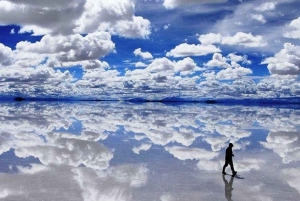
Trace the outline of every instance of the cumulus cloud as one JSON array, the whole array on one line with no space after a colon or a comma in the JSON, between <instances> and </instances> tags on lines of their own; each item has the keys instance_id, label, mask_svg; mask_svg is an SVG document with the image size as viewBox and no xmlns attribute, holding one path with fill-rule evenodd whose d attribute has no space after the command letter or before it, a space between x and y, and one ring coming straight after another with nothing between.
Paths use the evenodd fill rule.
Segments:
<instances>
[{"instance_id":1,"label":"cumulus cloud","mask_svg":"<svg viewBox=\"0 0 300 201\"><path fill-rule=\"evenodd\" d=\"M144 63L139 61L139 63L138 61L135 65L135 67L139 68L140 67L147 67L147 64Z\"/></svg>"},{"instance_id":2,"label":"cumulus cloud","mask_svg":"<svg viewBox=\"0 0 300 201\"><path fill-rule=\"evenodd\" d=\"M253 73L251 69L243 67L238 67L236 68L229 68L222 70L217 73L216 78L220 80L229 80L241 78L243 76L248 75Z\"/></svg>"},{"instance_id":3,"label":"cumulus cloud","mask_svg":"<svg viewBox=\"0 0 300 201\"><path fill-rule=\"evenodd\" d=\"M201 70L197 65L194 60L189 57L188 57L181 60L180 60L175 64L175 68L176 72L180 72L181 75L186 75L194 73L197 70Z\"/></svg>"},{"instance_id":4,"label":"cumulus cloud","mask_svg":"<svg viewBox=\"0 0 300 201\"><path fill-rule=\"evenodd\" d=\"M126 0L110 1L100 0L96 1L88 0L84 6L84 11L80 18L76 22L77 27L75 29L76 32L82 33L86 33L93 32L97 30L101 30L108 31L113 34L117 34L125 37L129 37L133 38L138 37L143 38L147 38L150 33L150 21L139 16L134 16L134 4L132 0Z\"/></svg>"},{"instance_id":5,"label":"cumulus cloud","mask_svg":"<svg viewBox=\"0 0 300 201\"><path fill-rule=\"evenodd\" d=\"M46 67L29 68L23 69L25 68L5 68L1 67L0 70L1 93L4 95L8 95L16 93L21 93L25 96L38 97L43 96L47 97L51 96L56 97L69 97L74 95L74 89L71 83L75 80L69 71L61 72L61 71Z\"/></svg>"},{"instance_id":6,"label":"cumulus cloud","mask_svg":"<svg viewBox=\"0 0 300 201\"><path fill-rule=\"evenodd\" d=\"M274 2L267 2L265 3L264 3L260 5L253 10L255 10L260 12L271 11L276 9L276 4L278 3Z\"/></svg>"},{"instance_id":7,"label":"cumulus cloud","mask_svg":"<svg viewBox=\"0 0 300 201\"><path fill-rule=\"evenodd\" d=\"M38 2L37 0L35 5L33 2L25 1L0 1L0 18L3 24L16 24L22 26L21 32L29 32L33 31L34 35L43 35L49 33L55 33L59 32L66 33L71 31L74 27L74 23L78 15L80 16L83 10L83 6L84 2L80 0L68 0L61 4L57 1L49 3L45 1Z\"/></svg>"},{"instance_id":8,"label":"cumulus cloud","mask_svg":"<svg viewBox=\"0 0 300 201\"><path fill-rule=\"evenodd\" d=\"M284 37L289 38L296 39L300 39L300 17L296 19L295 19L292 21L291 22L288 27L288 29L291 29L288 32L284 33Z\"/></svg>"},{"instance_id":9,"label":"cumulus cloud","mask_svg":"<svg viewBox=\"0 0 300 201\"><path fill-rule=\"evenodd\" d=\"M1 43L0 44L0 65L3 66L8 66L12 64L13 58L13 52L10 48L6 46Z\"/></svg>"},{"instance_id":10,"label":"cumulus cloud","mask_svg":"<svg viewBox=\"0 0 300 201\"><path fill-rule=\"evenodd\" d=\"M20 33L29 32L33 32L34 35L57 34L72 34L76 33L85 34L98 31L105 31L125 37L134 37L146 38L150 33L150 21L139 16L134 16L134 4L132 0L118 0L114 1L96 0L69 0L62 3L58 1L54 1L50 3L43 1L36 1L32 2L26 1L0 1L0 19L3 24L14 24L22 26L21 27Z\"/></svg>"},{"instance_id":11,"label":"cumulus cloud","mask_svg":"<svg viewBox=\"0 0 300 201\"><path fill-rule=\"evenodd\" d=\"M40 67L36 68L27 68L25 72L24 69L20 68L0 68L0 76L2 81L18 83L26 83L30 84L37 83L35 84L43 83L47 83L56 85L55 82L69 82L73 80L74 79L72 75L67 71L66 70L63 74L61 71L56 71L51 68L43 67Z\"/></svg>"},{"instance_id":12,"label":"cumulus cloud","mask_svg":"<svg viewBox=\"0 0 300 201\"><path fill-rule=\"evenodd\" d=\"M197 56L202 56L210 54L217 52L221 52L221 50L217 47L213 45L205 45L197 44L199 45L191 44L184 43L177 46L169 52L167 52L166 56L169 57L178 57Z\"/></svg>"},{"instance_id":13,"label":"cumulus cloud","mask_svg":"<svg viewBox=\"0 0 300 201\"><path fill-rule=\"evenodd\" d=\"M228 36L233 37L239 32L247 34L252 34L252 36L244 36L249 40L254 40L254 41L249 44L244 44L240 43L239 46L247 48L260 52L275 52L281 47L282 43L281 41L286 41L286 39L283 39L282 34L287 30L286 24L290 23L291 18L283 17L289 15L293 20L294 15L299 16L299 13L292 14L288 11L287 7L292 8L297 6L295 1L282 2L278 0L263 2L259 0L253 1L245 1L237 6L232 12L217 22L209 29L205 32L219 33L223 36ZM266 32L265 30L269 30ZM262 38L258 37L261 36Z\"/></svg>"},{"instance_id":14,"label":"cumulus cloud","mask_svg":"<svg viewBox=\"0 0 300 201\"><path fill-rule=\"evenodd\" d=\"M259 35L255 36L254 36L250 33L237 32L234 36L226 36L222 38L222 44L231 45L240 45L246 47L261 47L266 45L266 44L263 39L263 37Z\"/></svg>"},{"instance_id":15,"label":"cumulus cloud","mask_svg":"<svg viewBox=\"0 0 300 201\"><path fill-rule=\"evenodd\" d=\"M264 16L260 14L252 14L251 17L251 19L255 20L263 24L265 24L267 22Z\"/></svg>"},{"instance_id":16,"label":"cumulus cloud","mask_svg":"<svg viewBox=\"0 0 300 201\"><path fill-rule=\"evenodd\" d=\"M151 72L170 71L173 71L174 69L174 63L168 59L164 57L163 58L159 58L154 60L146 69Z\"/></svg>"},{"instance_id":17,"label":"cumulus cloud","mask_svg":"<svg viewBox=\"0 0 300 201\"><path fill-rule=\"evenodd\" d=\"M227 56L228 60L235 62L242 62L244 64L249 64L253 63L249 60L248 59L247 55L242 55L244 56L238 55L235 53L229 53Z\"/></svg>"},{"instance_id":18,"label":"cumulus cloud","mask_svg":"<svg viewBox=\"0 0 300 201\"><path fill-rule=\"evenodd\" d=\"M40 41L34 43L26 41L18 42L14 51L0 43L0 55L1 61L0 66L4 66L10 67L9 71L16 71L20 68L23 68L22 73L19 75L34 73L34 67L69 67L79 65L85 69L108 68L108 63L106 62L99 61L99 59L114 51L115 45L111 40L110 34L103 32L95 32L84 36L77 34L65 36L61 35L44 35ZM42 68L36 68L37 70Z\"/></svg>"},{"instance_id":19,"label":"cumulus cloud","mask_svg":"<svg viewBox=\"0 0 300 201\"><path fill-rule=\"evenodd\" d=\"M48 66L64 66L64 63L69 62L73 62L89 60L97 60L102 57L110 53L114 50L115 45L111 40L110 34L103 32L96 32L87 35L83 37L79 34L77 34L66 36L59 35L57 36L45 35L40 41L35 43L26 42L19 42L16 47L17 51L21 56L23 52L36 54L40 55L44 55L44 57L47 57L47 62L46 62Z\"/></svg>"},{"instance_id":20,"label":"cumulus cloud","mask_svg":"<svg viewBox=\"0 0 300 201\"><path fill-rule=\"evenodd\" d=\"M216 54L213 54L212 60L211 60L204 64L205 66L210 67L217 67L230 68L231 66L231 65L227 63L227 58L223 57L222 54L218 53L214 53Z\"/></svg>"},{"instance_id":21,"label":"cumulus cloud","mask_svg":"<svg viewBox=\"0 0 300 201\"><path fill-rule=\"evenodd\" d=\"M170 61L168 58L164 57L162 58L158 58L152 61L152 63L148 65L146 69L145 68L146 73L147 71L152 73L159 72L169 72L169 74L173 74L173 75L178 72L182 75L184 76L189 74L193 74L196 70L197 71L203 70L199 67L198 67L194 60L189 57L183 59L176 62L174 61Z\"/></svg>"},{"instance_id":22,"label":"cumulus cloud","mask_svg":"<svg viewBox=\"0 0 300 201\"><path fill-rule=\"evenodd\" d=\"M227 0L164 0L163 6L164 5L166 9L173 9L177 7L185 6L190 4L203 3L203 4L208 3L220 3L227 2Z\"/></svg>"},{"instance_id":23,"label":"cumulus cloud","mask_svg":"<svg viewBox=\"0 0 300 201\"><path fill-rule=\"evenodd\" d=\"M298 75L300 72L300 55L299 46L291 44L292 43L285 43L283 49L272 57L270 57L266 59L261 63L264 64L268 64L268 68L270 73L272 74L287 75Z\"/></svg>"},{"instance_id":24,"label":"cumulus cloud","mask_svg":"<svg viewBox=\"0 0 300 201\"><path fill-rule=\"evenodd\" d=\"M153 57L151 53L149 52L142 52L141 48L138 48L133 52L135 56L139 56L144 59L152 59Z\"/></svg>"},{"instance_id":25,"label":"cumulus cloud","mask_svg":"<svg viewBox=\"0 0 300 201\"><path fill-rule=\"evenodd\" d=\"M199 42L200 40L201 44L205 45L216 44L221 43L222 39L222 35L220 33L216 34L214 33L210 33L208 34L200 35L199 38Z\"/></svg>"},{"instance_id":26,"label":"cumulus cloud","mask_svg":"<svg viewBox=\"0 0 300 201\"><path fill-rule=\"evenodd\" d=\"M201 43L202 44L206 44L206 45L210 44L214 44L233 45L237 45L247 47L245 48L252 47L262 47L266 45L266 43L261 35L257 35L255 36L251 33L237 32L235 35L231 36L224 36L220 34L216 34L212 33L201 35L199 36L199 40Z\"/></svg>"},{"instance_id":27,"label":"cumulus cloud","mask_svg":"<svg viewBox=\"0 0 300 201\"><path fill-rule=\"evenodd\" d=\"M230 53L227 57L223 57L221 53L215 53L212 58L213 59L204 64L207 67L213 67L226 68L216 73L216 79L225 80L242 78L240 77L247 75L252 74L252 70L249 68L242 67L238 62L246 63L248 64L252 62L248 60L246 56L240 56L233 53Z\"/></svg>"}]
</instances>

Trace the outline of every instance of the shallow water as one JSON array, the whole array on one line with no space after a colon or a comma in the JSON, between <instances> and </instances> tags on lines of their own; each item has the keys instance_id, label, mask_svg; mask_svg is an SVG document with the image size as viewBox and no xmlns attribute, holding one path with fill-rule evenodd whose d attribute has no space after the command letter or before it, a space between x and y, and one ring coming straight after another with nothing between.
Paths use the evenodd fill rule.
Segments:
<instances>
[{"instance_id":1,"label":"shallow water","mask_svg":"<svg viewBox=\"0 0 300 201\"><path fill-rule=\"evenodd\" d=\"M194 104L167 105L160 103L143 103L139 104L116 102L22 102L18 103L0 103L0 200L138 200L187 201L198 200L292 200L299 200L300 196L300 120L300 110L293 108L258 107ZM222 176L221 171L224 161L224 152L230 141L234 144L234 163L239 176L234 178L229 175Z\"/></svg>"}]
</instances>

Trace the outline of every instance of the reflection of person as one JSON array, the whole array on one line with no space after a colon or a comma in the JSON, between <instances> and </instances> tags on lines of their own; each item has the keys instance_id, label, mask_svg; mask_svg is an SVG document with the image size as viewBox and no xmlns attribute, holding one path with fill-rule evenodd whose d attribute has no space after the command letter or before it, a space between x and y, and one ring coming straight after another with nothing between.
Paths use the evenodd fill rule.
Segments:
<instances>
[{"instance_id":1,"label":"reflection of person","mask_svg":"<svg viewBox=\"0 0 300 201\"><path fill-rule=\"evenodd\" d=\"M232 173L234 176L237 172L234 169L232 157L234 157L233 151L232 150L233 144L231 143L229 143L229 145L227 149L226 150L225 163L223 167L222 173L225 174L226 174L225 170L228 165L229 164L231 168Z\"/></svg>"},{"instance_id":2,"label":"reflection of person","mask_svg":"<svg viewBox=\"0 0 300 201\"><path fill-rule=\"evenodd\" d=\"M226 180L224 175L222 175L224 184L225 184L225 196L228 201L232 201L232 193L233 187L232 189L233 181L234 177L232 176L229 183L227 180Z\"/></svg>"}]
</instances>

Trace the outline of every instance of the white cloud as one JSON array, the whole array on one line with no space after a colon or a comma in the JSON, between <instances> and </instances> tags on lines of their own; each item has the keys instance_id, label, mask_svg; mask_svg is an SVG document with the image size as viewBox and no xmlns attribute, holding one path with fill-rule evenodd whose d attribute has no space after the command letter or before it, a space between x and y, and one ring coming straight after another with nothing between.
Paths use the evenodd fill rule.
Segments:
<instances>
[{"instance_id":1,"label":"white cloud","mask_svg":"<svg viewBox=\"0 0 300 201\"><path fill-rule=\"evenodd\" d=\"M290 22L288 16L293 16L294 14L288 12L287 6L293 8L295 2L292 1L284 2L277 0L271 1L276 4L276 10L271 9L266 11L258 11L254 9L265 3L259 0L255 0L253 1L244 1L243 3L236 5L235 9L231 13L227 15L223 18L214 23L210 29L206 30L206 32L219 33L223 36L233 37L239 32L246 34L252 34L252 36L244 37L253 40L255 36L257 39L249 44L245 44L241 43L239 45L246 47L251 47L251 51L254 50L261 53L270 52L276 52L282 45L282 37L283 31L286 31L286 24ZM251 18L251 16L255 16L256 20Z\"/></svg>"},{"instance_id":2,"label":"white cloud","mask_svg":"<svg viewBox=\"0 0 300 201\"><path fill-rule=\"evenodd\" d=\"M139 16L133 16L133 21L119 21L115 26L110 32L113 34L117 34L124 37L131 38L149 38L147 37L151 34L150 25L150 21Z\"/></svg>"},{"instance_id":3,"label":"white cloud","mask_svg":"<svg viewBox=\"0 0 300 201\"><path fill-rule=\"evenodd\" d=\"M87 0L84 7L84 11L81 17L77 20L76 25L75 31L81 33L86 33L93 32L97 30L109 31L110 33L119 35L125 37L136 38L134 37L147 38L150 33L150 21L139 16L134 16L134 2L131 0L118 0L112 1L100 0L96 1L92 0Z\"/></svg>"},{"instance_id":4,"label":"white cloud","mask_svg":"<svg viewBox=\"0 0 300 201\"><path fill-rule=\"evenodd\" d=\"M83 7L83 1L79 0L69 0L62 3L58 1L54 1L50 3L43 1L33 1L37 3L35 4L30 1L0 1L0 18L3 24L16 24L22 26L21 32L28 31L33 31L37 35L41 34L54 33L60 32L61 33L70 33L74 27L74 23L77 17L81 15Z\"/></svg>"},{"instance_id":5,"label":"white cloud","mask_svg":"<svg viewBox=\"0 0 300 201\"><path fill-rule=\"evenodd\" d=\"M41 55L48 58L47 61L47 65L54 67L55 66L63 66L65 62L73 62L89 60L97 60L102 57L110 53L114 50L115 45L111 40L110 34L103 32L97 32L86 35L84 37L79 34L77 34L66 36L59 35L55 36L49 35L45 35L40 41L35 43L26 42L19 42L16 47L18 54L31 53Z\"/></svg>"},{"instance_id":6,"label":"white cloud","mask_svg":"<svg viewBox=\"0 0 300 201\"><path fill-rule=\"evenodd\" d=\"M204 64L207 67L212 67L227 68L218 72L217 71L215 78L221 80L228 80L241 78L243 76L250 74L252 74L252 70L249 68L242 67L238 62L240 62L248 64L252 62L248 60L246 56L241 56L237 55L234 53L230 53L227 57L223 57L221 53L215 53L212 58L213 59Z\"/></svg>"},{"instance_id":7,"label":"white cloud","mask_svg":"<svg viewBox=\"0 0 300 201\"><path fill-rule=\"evenodd\" d=\"M289 38L296 39L300 39L300 17L294 20L290 23L288 28L291 29L288 32L284 33L284 37Z\"/></svg>"},{"instance_id":8,"label":"white cloud","mask_svg":"<svg viewBox=\"0 0 300 201\"><path fill-rule=\"evenodd\" d=\"M220 33L216 34L214 33L210 33L208 34L200 35L199 40L201 43L202 44L204 45L217 44L221 43L222 39L222 35Z\"/></svg>"},{"instance_id":9,"label":"white cloud","mask_svg":"<svg viewBox=\"0 0 300 201\"><path fill-rule=\"evenodd\" d=\"M173 72L174 68L174 63L168 59L164 57L165 58L159 58L154 60L146 69L147 70L151 72L157 72L164 71L162 72L169 71Z\"/></svg>"},{"instance_id":10,"label":"white cloud","mask_svg":"<svg viewBox=\"0 0 300 201\"><path fill-rule=\"evenodd\" d=\"M278 3L274 2L266 2L268 3L264 3L255 8L254 10L262 12L275 10L276 8L276 4Z\"/></svg>"},{"instance_id":11,"label":"white cloud","mask_svg":"<svg viewBox=\"0 0 300 201\"><path fill-rule=\"evenodd\" d=\"M5 67L0 68L0 80L11 84L13 88L14 84L18 84L22 89L22 83L24 86L23 85L25 91L29 90L30 92L31 88L27 86L32 86L34 91L35 87L39 87L41 84L45 84L44 88L48 88L47 84L49 84L49 86L54 85L53 87L57 86L60 84L66 83L70 82L74 80L74 78L70 73L69 71L65 71L63 74L61 71L55 71L54 69L45 67L30 68L26 68L25 72L23 68L14 67L16 68L14 68Z\"/></svg>"},{"instance_id":12,"label":"white cloud","mask_svg":"<svg viewBox=\"0 0 300 201\"><path fill-rule=\"evenodd\" d=\"M76 33L85 34L98 31L105 31L125 37L140 38L147 38L150 33L150 21L139 16L134 16L134 2L131 0L116 0L112 1L100 0L67 0L63 2L55 1L48 2L44 0L40 1L0 1L0 17L2 24L15 24L21 26L20 33L29 32L33 32L34 35L57 34L72 34Z\"/></svg>"},{"instance_id":13,"label":"white cloud","mask_svg":"<svg viewBox=\"0 0 300 201\"><path fill-rule=\"evenodd\" d=\"M188 75L193 73L197 70L201 70L197 65L194 60L189 57L185 58L184 59L179 61L175 64L175 68L176 72L180 72L181 75Z\"/></svg>"},{"instance_id":14,"label":"white cloud","mask_svg":"<svg viewBox=\"0 0 300 201\"><path fill-rule=\"evenodd\" d=\"M227 58L231 61L237 62L241 62L245 64L250 64L253 63L249 60L248 59L247 55L239 56L241 55L236 55L236 53L231 53L227 55Z\"/></svg>"},{"instance_id":15,"label":"white cloud","mask_svg":"<svg viewBox=\"0 0 300 201\"><path fill-rule=\"evenodd\" d=\"M200 35L199 40L201 43L206 45L213 44L233 45L238 45L246 47L262 47L266 45L266 43L261 35L257 35L255 36L250 33L238 32L233 36L224 36L220 34L209 33L209 34Z\"/></svg>"},{"instance_id":16,"label":"white cloud","mask_svg":"<svg viewBox=\"0 0 300 201\"><path fill-rule=\"evenodd\" d=\"M164 0L163 6L164 5L166 9L173 9L177 7L185 6L190 4L203 3L220 3L227 2L227 0Z\"/></svg>"},{"instance_id":17,"label":"white cloud","mask_svg":"<svg viewBox=\"0 0 300 201\"><path fill-rule=\"evenodd\" d=\"M169 52L167 52L166 56L171 57L178 57L197 56L202 56L210 54L217 52L221 52L221 50L217 47L213 45L203 45L197 44L199 45L191 44L184 43L177 46Z\"/></svg>"},{"instance_id":18,"label":"white cloud","mask_svg":"<svg viewBox=\"0 0 300 201\"><path fill-rule=\"evenodd\" d=\"M270 57L266 59L261 63L264 64L268 64L268 68L270 73L272 74L287 75L299 75L300 73L300 53L299 46L293 45L290 43L285 43L284 45L284 49L277 53L272 57Z\"/></svg>"},{"instance_id":19,"label":"white cloud","mask_svg":"<svg viewBox=\"0 0 300 201\"><path fill-rule=\"evenodd\" d=\"M231 66L231 65L227 63L227 58L223 57L222 54L218 53L214 53L212 58L213 59L204 64L205 66L210 67L217 67L230 68Z\"/></svg>"},{"instance_id":20,"label":"white cloud","mask_svg":"<svg viewBox=\"0 0 300 201\"><path fill-rule=\"evenodd\" d=\"M255 20L263 24L265 24L267 22L264 16L260 14L253 14L249 16L251 17L251 19Z\"/></svg>"},{"instance_id":21,"label":"white cloud","mask_svg":"<svg viewBox=\"0 0 300 201\"><path fill-rule=\"evenodd\" d=\"M135 67L139 68L140 67L147 67L147 64L146 64L142 62L137 62L135 65Z\"/></svg>"},{"instance_id":22,"label":"white cloud","mask_svg":"<svg viewBox=\"0 0 300 201\"><path fill-rule=\"evenodd\" d=\"M234 36L223 36L221 44L232 45L240 45L246 47L261 47L266 45L266 43L261 35L254 36L250 33L237 32Z\"/></svg>"},{"instance_id":23,"label":"white cloud","mask_svg":"<svg viewBox=\"0 0 300 201\"><path fill-rule=\"evenodd\" d=\"M10 48L6 46L1 43L0 44L0 65L3 66L8 66L12 64L13 58L13 52Z\"/></svg>"},{"instance_id":24,"label":"white cloud","mask_svg":"<svg viewBox=\"0 0 300 201\"><path fill-rule=\"evenodd\" d=\"M108 63L104 61L94 60L83 60L85 61L75 62L66 62L66 66L74 66L79 64L83 66L81 67L86 70L101 68L102 69L107 69L109 68L109 64Z\"/></svg>"},{"instance_id":25,"label":"white cloud","mask_svg":"<svg viewBox=\"0 0 300 201\"><path fill-rule=\"evenodd\" d=\"M139 56L143 58L144 59L152 59L153 57L151 53L149 52L142 52L141 48L137 48L137 50L136 48L134 52L133 52L135 56Z\"/></svg>"},{"instance_id":26,"label":"white cloud","mask_svg":"<svg viewBox=\"0 0 300 201\"><path fill-rule=\"evenodd\" d=\"M216 74L216 78L220 80L229 80L241 78L246 75L252 74L253 73L251 69L243 67L239 67L235 68L230 68L224 69L220 71Z\"/></svg>"},{"instance_id":27,"label":"white cloud","mask_svg":"<svg viewBox=\"0 0 300 201\"><path fill-rule=\"evenodd\" d=\"M0 60L1 58L0 66L6 66L12 68L10 71L16 70L23 67L24 75L28 70L29 73L34 73L32 67L37 67L41 66L48 67L66 67L78 65L82 66L85 69L104 68L108 68L108 63L99 61L100 58L114 51L115 45L111 40L110 34L103 32L96 32L83 36L76 34L67 36L59 35L44 35L40 41L33 43L26 41L22 41L17 44L15 50L10 49L2 44L0 44ZM23 76L21 72L19 76Z\"/></svg>"}]
</instances>

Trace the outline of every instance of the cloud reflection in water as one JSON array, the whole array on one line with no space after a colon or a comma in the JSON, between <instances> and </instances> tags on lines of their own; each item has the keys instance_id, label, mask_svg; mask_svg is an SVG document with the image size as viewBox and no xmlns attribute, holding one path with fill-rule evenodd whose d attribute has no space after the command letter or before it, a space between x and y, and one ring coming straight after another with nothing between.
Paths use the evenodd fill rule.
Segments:
<instances>
[{"instance_id":1,"label":"cloud reflection in water","mask_svg":"<svg viewBox=\"0 0 300 201\"><path fill-rule=\"evenodd\" d=\"M13 173L3 170L0 174L0 200L20 200L30 198L30 200L183 200L195 200L224 199L224 188L220 171L224 161L224 151L230 141L235 144L234 151L236 156L234 160L236 169L245 177L245 181L236 181L232 197L241 200L279 199L289 200L299 196L300 180L291 176L299 171L299 123L299 110L295 109L282 108L192 104L170 105L155 103L138 104L117 102L87 102L71 103L45 102L23 103L1 103L0 108L0 163L11 163L8 167L18 169ZM5 154L9 152L15 154L15 159L8 158ZM275 196L274 191L283 191L280 196ZM31 160L35 157L40 163Z\"/></svg>"}]
</instances>

